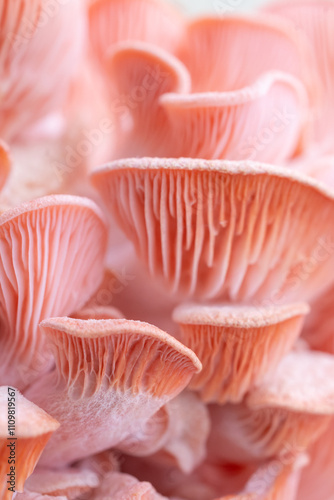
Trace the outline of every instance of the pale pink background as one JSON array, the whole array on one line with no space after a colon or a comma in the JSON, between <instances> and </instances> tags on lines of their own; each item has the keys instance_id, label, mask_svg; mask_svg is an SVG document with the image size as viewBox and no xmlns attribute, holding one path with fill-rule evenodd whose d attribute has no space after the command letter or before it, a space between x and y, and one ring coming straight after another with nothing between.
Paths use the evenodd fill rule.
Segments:
<instances>
[{"instance_id":1,"label":"pale pink background","mask_svg":"<svg viewBox=\"0 0 334 500\"><path fill-rule=\"evenodd\" d=\"M207 12L219 14L238 12L254 10L255 8L268 2L268 0L167 0L171 3L179 7L184 11L188 12L189 14L194 15Z\"/></svg>"}]
</instances>

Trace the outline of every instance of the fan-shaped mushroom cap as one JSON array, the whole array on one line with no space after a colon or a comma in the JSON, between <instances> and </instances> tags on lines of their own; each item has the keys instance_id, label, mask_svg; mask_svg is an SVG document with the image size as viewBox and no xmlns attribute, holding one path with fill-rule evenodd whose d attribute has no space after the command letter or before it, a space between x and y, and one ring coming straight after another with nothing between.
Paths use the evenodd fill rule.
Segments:
<instances>
[{"instance_id":1,"label":"fan-shaped mushroom cap","mask_svg":"<svg viewBox=\"0 0 334 500\"><path fill-rule=\"evenodd\" d=\"M40 401L42 407L49 410L52 415L57 415L62 425L40 460L42 464L59 465L77 460L112 447L116 447L129 453L135 440L135 454L139 454L141 436L145 440L147 426L150 419L165 404L182 391L189 382L193 374L201 369L201 365L195 354L172 337L151 325L135 321L119 320L82 320L67 318L54 318L41 322L41 330L48 336L56 362L57 370L46 376L32 387L27 394L35 401ZM147 453L147 445L143 442L144 455ZM159 438L162 430L157 428Z\"/></svg>"},{"instance_id":2,"label":"fan-shaped mushroom cap","mask_svg":"<svg viewBox=\"0 0 334 500\"><path fill-rule=\"evenodd\" d=\"M0 495L2 500L9 500L12 496L12 492L8 488L10 485L16 491L23 491L23 487L26 479L33 471L45 446L53 432L59 427L59 423L40 408L33 404L23 396L14 388L7 386L2 386L0 389ZM8 485L6 481L11 481L14 483ZM14 469L14 474L11 468L11 464Z\"/></svg>"},{"instance_id":3,"label":"fan-shaped mushroom cap","mask_svg":"<svg viewBox=\"0 0 334 500\"><path fill-rule=\"evenodd\" d=\"M54 471L45 469L36 469L34 473L29 477L25 484L25 490L28 491L45 495L58 496L64 496L69 500L73 500L83 494L90 492L93 488L97 488L100 483L98 476L93 472L89 470L82 470L75 468L71 468L58 471Z\"/></svg>"},{"instance_id":4,"label":"fan-shaped mushroom cap","mask_svg":"<svg viewBox=\"0 0 334 500\"><path fill-rule=\"evenodd\" d=\"M238 406L212 407L213 429L209 443L212 454L230 460L251 460L274 456L291 451L303 451L325 431L334 413L334 357L326 354L307 351L290 352L281 362L275 372L260 384L249 392L244 403ZM225 450L221 447L225 442ZM227 443L231 444L229 449Z\"/></svg>"},{"instance_id":5,"label":"fan-shaped mushroom cap","mask_svg":"<svg viewBox=\"0 0 334 500\"><path fill-rule=\"evenodd\" d=\"M206 17L189 22L187 33L180 56L182 61L186 64L191 74L194 92L219 91L231 91L250 85L263 73L272 70L279 70L292 74L306 83L312 93L314 92L312 76L308 70L307 63L309 55L304 42L285 21L273 19L269 16L256 14L256 17L234 16L215 18ZM260 52L262 57L253 57ZM224 61L224 64L217 64L217 61Z\"/></svg>"},{"instance_id":6,"label":"fan-shaped mushroom cap","mask_svg":"<svg viewBox=\"0 0 334 500\"><path fill-rule=\"evenodd\" d=\"M233 306L212 306L190 305L180 306L174 311L173 318L181 327L181 340L197 354L203 365L202 371L191 380L189 387L198 392L204 401L220 403L231 402L240 402L244 396L255 384L259 383L269 370L273 371L283 357L292 347L300 333L305 315L309 309L306 304L295 304L288 306L275 306L264 308Z\"/></svg>"},{"instance_id":7,"label":"fan-shaped mushroom cap","mask_svg":"<svg viewBox=\"0 0 334 500\"><path fill-rule=\"evenodd\" d=\"M250 162L209 161L189 159L161 159L146 158L115 161L93 172L92 181L101 194L106 204L127 236L133 243L139 256L147 265L152 275L162 278L170 290L181 295L223 299L267 301L271 304L310 299L332 282L334 232L331 221L334 204L333 194L311 179L286 169Z\"/></svg>"},{"instance_id":8,"label":"fan-shaped mushroom cap","mask_svg":"<svg viewBox=\"0 0 334 500\"><path fill-rule=\"evenodd\" d=\"M11 165L11 162L9 150L7 146L4 142L0 140L0 190L2 189L8 177Z\"/></svg>"},{"instance_id":9,"label":"fan-shaped mushroom cap","mask_svg":"<svg viewBox=\"0 0 334 500\"><path fill-rule=\"evenodd\" d=\"M77 61L80 57L83 46L84 20L84 12L82 2L78 0L70 0L66 2L58 2L54 5L38 0L9 2L2 0L0 4L0 26L2 38L0 50L1 57L0 70L0 80L6 83L2 86L0 134L5 140L24 134L27 129L52 113L58 113L65 100L71 78Z\"/></svg>"},{"instance_id":10,"label":"fan-shaped mushroom cap","mask_svg":"<svg viewBox=\"0 0 334 500\"><path fill-rule=\"evenodd\" d=\"M107 238L105 226L99 209L91 200L72 196L56 195L26 203L5 212L0 217L0 303L2 327L0 337L0 383L16 383L20 388L26 386L49 367L51 356L45 348L45 340L38 330L38 325L41 320L55 313L68 314L83 306L90 296L96 289L103 276L103 262Z\"/></svg>"},{"instance_id":11,"label":"fan-shaped mushroom cap","mask_svg":"<svg viewBox=\"0 0 334 500\"><path fill-rule=\"evenodd\" d=\"M178 46L183 29L183 22L182 18L178 12L164 2L156 0L90 0L89 18L90 24L90 36L92 45L97 56L103 65L111 47L119 42L130 41L139 41L151 43L167 50L174 51Z\"/></svg>"},{"instance_id":12,"label":"fan-shaped mushroom cap","mask_svg":"<svg viewBox=\"0 0 334 500\"><path fill-rule=\"evenodd\" d=\"M189 92L191 84L189 75L185 67L176 57L161 49L146 43L138 42L129 42L117 45L108 60L110 82L114 89L114 101L121 103L114 110L118 119L122 118L121 110L132 118L120 122L119 128L124 130L123 145L121 136L118 147L113 154L114 158L133 156L153 155L164 156L170 139L166 113L160 104L159 97L168 92Z\"/></svg>"},{"instance_id":13,"label":"fan-shaped mushroom cap","mask_svg":"<svg viewBox=\"0 0 334 500\"><path fill-rule=\"evenodd\" d=\"M291 22L292 26L299 35L304 34L309 44L309 48L312 53L312 59L310 67L313 73L318 79L318 83L321 93L315 115L314 132L314 137L318 144L325 150L333 152L333 144L331 131L334 124L332 111L334 104L334 46L332 34L332 28L334 21L334 6L332 2L327 0L306 0L294 1L284 0L264 7L268 13L274 14Z\"/></svg>"},{"instance_id":14,"label":"fan-shaped mushroom cap","mask_svg":"<svg viewBox=\"0 0 334 500\"><path fill-rule=\"evenodd\" d=\"M239 160L248 159L279 163L293 156L302 145L306 129L306 115L308 100L304 86L290 74L274 71L260 75L255 82L250 81L248 86L229 92L209 92L190 95L190 78L186 69L179 60L168 53L149 44L137 42L129 42L115 47L109 62L110 81L114 84L116 101L124 104L117 107L117 118L123 108L131 117L131 126L128 120L119 121L119 129L123 131L117 149L113 152L114 157L142 156L189 157Z\"/></svg>"},{"instance_id":15,"label":"fan-shaped mushroom cap","mask_svg":"<svg viewBox=\"0 0 334 500\"><path fill-rule=\"evenodd\" d=\"M168 500L157 492L149 482L141 482L134 477L127 474L116 472L111 472L104 477L101 485L95 491L92 496L92 500L105 500L108 498L115 500L135 499L142 500Z\"/></svg>"},{"instance_id":16,"label":"fan-shaped mushroom cap","mask_svg":"<svg viewBox=\"0 0 334 500\"><path fill-rule=\"evenodd\" d=\"M165 94L159 99L169 119L167 133L169 141L165 141L164 156L236 160L254 160L280 164L295 154L301 143L304 132L307 106L307 96L303 87L298 80L288 74L277 72L272 72L262 75L248 87L229 92L218 92L191 94Z\"/></svg>"}]
</instances>

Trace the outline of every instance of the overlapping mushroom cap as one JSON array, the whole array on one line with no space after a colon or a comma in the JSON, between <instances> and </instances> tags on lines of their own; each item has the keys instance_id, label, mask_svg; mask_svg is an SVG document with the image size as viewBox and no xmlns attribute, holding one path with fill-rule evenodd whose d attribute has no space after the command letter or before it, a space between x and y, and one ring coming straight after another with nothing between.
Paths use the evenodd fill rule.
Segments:
<instances>
[{"instance_id":1,"label":"overlapping mushroom cap","mask_svg":"<svg viewBox=\"0 0 334 500\"><path fill-rule=\"evenodd\" d=\"M267 165L250 162L229 162L186 159L145 159L118 160L92 173L92 180L127 237L132 241L139 256L145 263L153 276L161 277L172 292L204 299L225 299L280 303L303 298L308 300L324 289L332 280L333 254L327 248L334 237L329 213L334 209L333 194L305 176Z\"/></svg>"},{"instance_id":2,"label":"overlapping mushroom cap","mask_svg":"<svg viewBox=\"0 0 334 500\"><path fill-rule=\"evenodd\" d=\"M292 304L288 306L265 308L214 306L181 306L175 310L173 315L174 319L180 325L182 341L187 345L197 354L203 365L202 371L194 377L190 384L190 388L198 392L204 401L213 403L240 402L248 391L260 382L262 378L275 369L283 357L293 346L300 333L304 315L309 311L305 304Z\"/></svg>"},{"instance_id":3,"label":"overlapping mushroom cap","mask_svg":"<svg viewBox=\"0 0 334 500\"><path fill-rule=\"evenodd\" d=\"M106 245L105 223L98 207L90 200L76 197L59 195L39 199L4 212L0 217L0 275L1 331L0 335L1 357L0 379L2 384L13 383L21 389L30 384L42 373L49 369L51 357L45 348L45 341L38 331L39 322L55 313L69 314L84 305L90 296L95 291L103 277L103 262Z\"/></svg>"},{"instance_id":4,"label":"overlapping mushroom cap","mask_svg":"<svg viewBox=\"0 0 334 500\"><path fill-rule=\"evenodd\" d=\"M82 55L84 40L84 13L82 3L78 0L71 0L64 2L44 2L40 0L17 0L14 5L3 0L0 3L0 27L1 31L0 52L1 105L0 134L3 138L12 140L25 134L28 127L35 127L38 134L39 122L44 121L42 128L49 127L52 134L57 127L52 122L57 119L66 98L66 94L78 60Z\"/></svg>"},{"instance_id":5,"label":"overlapping mushroom cap","mask_svg":"<svg viewBox=\"0 0 334 500\"><path fill-rule=\"evenodd\" d=\"M332 319L334 251L333 82L333 4L328 0L282 0L251 16L234 15L188 20L163 0L18 0L14 2L0 0L0 407L0 496L6 500L130 500L328 500L333 493L333 461L334 371ZM7 459L17 452L14 471ZM14 487L8 489L4 478L9 475Z\"/></svg>"},{"instance_id":6,"label":"overlapping mushroom cap","mask_svg":"<svg viewBox=\"0 0 334 500\"><path fill-rule=\"evenodd\" d=\"M0 386L0 494L2 499L6 500L11 498L14 491L22 491L26 480L32 473L41 454L52 434L59 427L59 423L44 411L29 401L13 387L7 386Z\"/></svg>"},{"instance_id":7,"label":"overlapping mushroom cap","mask_svg":"<svg viewBox=\"0 0 334 500\"><path fill-rule=\"evenodd\" d=\"M50 339L56 363L56 370L34 384L27 392L30 399L45 408L62 423L62 427L49 444L41 460L42 464L60 466L113 447L126 452L145 455L149 452L145 442L150 433L161 432L159 426L155 425L154 415L171 399L180 393L189 382L193 374L201 370L201 365L195 354L169 335L150 325L138 322L125 320L85 320L65 318L54 318L41 323L41 329ZM152 448L156 449L153 437Z\"/></svg>"}]
</instances>

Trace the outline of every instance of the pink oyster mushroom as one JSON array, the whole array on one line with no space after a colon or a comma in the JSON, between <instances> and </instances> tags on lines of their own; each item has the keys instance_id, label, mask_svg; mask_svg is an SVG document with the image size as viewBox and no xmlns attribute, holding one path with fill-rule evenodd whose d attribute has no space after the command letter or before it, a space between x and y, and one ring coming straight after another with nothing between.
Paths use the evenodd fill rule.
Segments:
<instances>
[{"instance_id":1,"label":"pink oyster mushroom","mask_svg":"<svg viewBox=\"0 0 334 500\"><path fill-rule=\"evenodd\" d=\"M330 500L334 494L334 313L334 156L333 141L334 71L334 4L329 0L284 0L269 3L253 15L208 16L192 20L163 0L0 0L0 493L0 500Z\"/></svg>"}]
</instances>

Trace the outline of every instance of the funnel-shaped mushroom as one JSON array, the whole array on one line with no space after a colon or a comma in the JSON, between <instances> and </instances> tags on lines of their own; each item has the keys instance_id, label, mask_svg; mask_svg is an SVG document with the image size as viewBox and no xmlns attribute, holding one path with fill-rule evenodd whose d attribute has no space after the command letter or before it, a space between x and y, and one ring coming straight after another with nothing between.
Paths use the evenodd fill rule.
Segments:
<instances>
[{"instance_id":1,"label":"funnel-shaped mushroom","mask_svg":"<svg viewBox=\"0 0 334 500\"><path fill-rule=\"evenodd\" d=\"M0 217L0 313L1 323L0 346L0 383L15 383L19 388L25 387L49 367L51 356L45 348L45 340L38 330L39 321L56 313L69 314L82 307L97 287L103 276L103 262L107 239L105 226L98 208L92 201L79 197L56 195L35 200L5 212Z\"/></svg>"},{"instance_id":2,"label":"funnel-shaped mushroom","mask_svg":"<svg viewBox=\"0 0 334 500\"><path fill-rule=\"evenodd\" d=\"M184 389L194 373L200 371L201 365L194 353L170 336L153 326L141 322L122 320L84 320L65 318L54 318L41 323L41 329L49 338L56 362L57 369L36 383L27 393L33 401L39 401L42 407L58 418L62 425L50 443L41 459L41 463L56 466L77 460L112 447L116 447L129 453L137 435L136 454L138 453L141 436L146 437L145 429L149 420L160 408ZM144 454L148 451L143 442Z\"/></svg>"},{"instance_id":3,"label":"funnel-shaped mushroom","mask_svg":"<svg viewBox=\"0 0 334 500\"><path fill-rule=\"evenodd\" d=\"M334 195L309 178L288 170L251 162L208 161L189 159L161 159L145 158L114 161L92 173L92 181L128 238L132 241L140 258L145 262L152 275L161 278L172 292L185 296L239 300L267 300L269 304L309 299L332 282L334 259L333 250L323 258L324 250L334 238L334 230L330 220L334 214Z\"/></svg>"},{"instance_id":4,"label":"funnel-shaped mushroom","mask_svg":"<svg viewBox=\"0 0 334 500\"><path fill-rule=\"evenodd\" d=\"M14 388L3 385L0 389L0 496L2 500L11 500L14 491L23 491L23 487L27 478L33 471L45 446L53 432L59 427L59 423L38 407L29 401L24 397Z\"/></svg>"},{"instance_id":5,"label":"funnel-shaped mushroom","mask_svg":"<svg viewBox=\"0 0 334 500\"><path fill-rule=\"evenodd\" d=\"M320 97L316 111L314 126L314 139L324 152L329 151L333 152L332 132L334 124L333 116L334 96L334 46L332 34L332 29L334 21L334 5L331 1L325 0L312 0L292 1L284 0L265 7L266 11L276 15L283 19L290 21L296 33L305 35L312 53L312 64L310 67L313 73L318 79L318 83L320 90Z\"/></svg>"},{"instance_id":6,"label":"funnel-shaped mushroom","mask_svg":"<svg viewBox=\"0 0 334 500\"><path fill-rule=\"evenodd\" d=\"M70 468L58 471L43 469L36 469L34 473L29 477L25 484L25 491L28 491L45 495L56 496L64 496L69 500L73 500L99 486L100 482L97 474L89 470L74 468Z\"/></svg>"},{"instance_id":7,"label":"funnel-shaped mushroom","mask_svg":"<svg viewBox=\"0 0 334 500\"><path fill-rule=\"evenodd\" d=\"M269 370L274 370L283 357L292 347L299 335L302 327L304 315L308 312L308 306L304 304L293 304L295 305L263 308L232 306L181 306L174 311L173 318L180 325L182 342L195 352L201 361L203 368L200 374L194 376L188 387L198 392L204 401L220 403L231 402L240 402L246 393L256 384L260 382Z\"/></svg>"},{"instance_id":8,"label":"funnel-shaped mushroom","mask_svg":"<svg viewBox=\"0 0 334 500\"><path fill-rule=\"evenodd\" d=\"M8 177L11 165L11 162L8 148L5 143L3 143L0 139L0 192L3 187Z\"/></svg>"},{"instance_id":9,"label":"funnel-shaped mushroom","mask_svg":"<svg viewBox=\"0 0 334 500\"><path fill-rule=\"evenodd\" d=\"M132 156L154 155L163 156L169 140L168 125L165 112L159 101L159 97L168 92L189 92L191 83L189 75L186 69L180 61L166 51L144 43L137 42L118 44L108 63L110 79L115 88L116 102L120 102L119 107L131 116L131 129L126 133L129 126L126 120L125 136L123 140L124 144L119 145L113 156L116 158Z\"/></svg>"},{"instance_id":10,"label":"funnel-shaped mushroom","mask_svg":"<svg viewBox=\"0 0 334 500\"><path fill-rule=\"evenodd\" d=\"M41 0L18 0L14 3L3 0L0 3L0 25L1 33L0 56L0 80L6 83L2 85L1 105L0 136L9 139L25 133L28 127L32 126L52 113L58 113L64 103L73 72L83 46L84 18L83 6L81 0L69 0L65 2L45 2Z\"/></svg>"},{"instance_id":11,"label":"funnel-shaped mushroom","mask_svg":"<svg viewBox=\"0 0 334 500\"><path fill-rule=\"evenodd\" d=\"M169 141L165 141L164 155L171 157L183 157L237 160L254 160L280 164L295 154L300 145L305 125L305 111L307 107L307 96L303 87L297 79L285 73L271 72L261 76L255 83L239 90L228 92L212 92L193 94L166 94L161 97L160 101L167 114L169 121L167 132Z\"/></svg>"},{"instance_id":12,"label":"funnel-shaped mushroom","mask_svg":"<svg viewBox=\"0 0 334 500\"><path fill-rule=\"evenodd\" d=\"M251 85L262 73L272 70L279 70L292 74L304 82L313 94L313 81L307 66L309 56L306 45L302 39L284 21L257 14L256 17L228 16L217 18L201 18L190 22L181 52L180 57L189 69L192 78L193 92L218 91L230 91ZM253 56L260 53L261 57ZM216 63L223 60L222 64Z\"/></svg>"},{"instance_id":13,"label":"funnel-shaped mushroom","mask_svg":"<svg viewBox=\"0 0 334 500\"><path fill-rule=\"evenodd\" d=\"M89 10L90 34L91 42L96 55L102 64L104 64L112 46L120 42L131 40L136 41L148 42L167 50L174 51L178 46L183 29L183 20L179 13L171 7L165 2L157 0L92 0Z\"/></svg>"},{"instance_id":14,"label":"funnel-shaped mushroom","mask_svg":"<svg viewBox=\"0 0 334 500\"><path fill-rule=\"evenodd\" d=\"M229 405L222 407L212 407L213 429L209 442L211 452L218 457L230 460L245 461L275 456L292 451L296 452L303 451L325 431L334 413L334 357L326 354L306 351L290 352L281 362L275 372L255 388L250 391L244 403L235 406Z\"/></svg>"}]
</instances>

